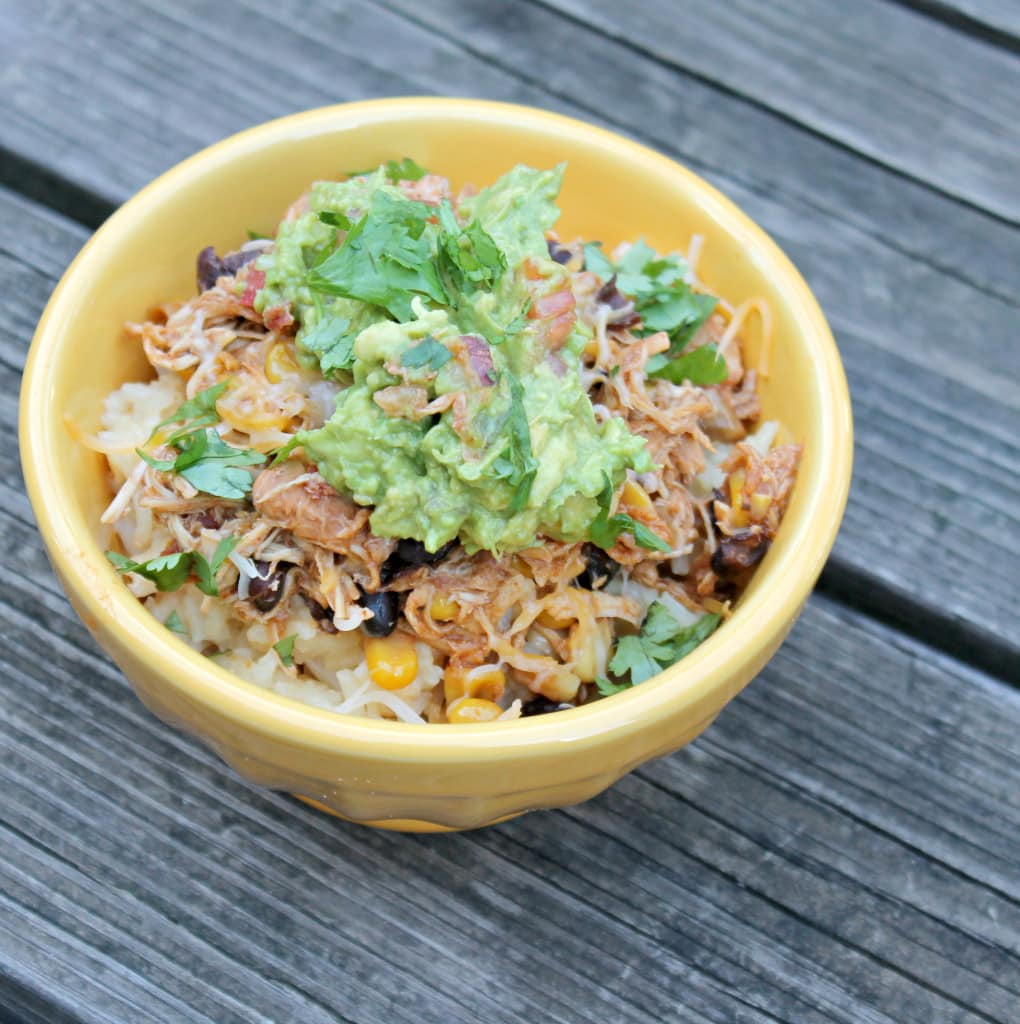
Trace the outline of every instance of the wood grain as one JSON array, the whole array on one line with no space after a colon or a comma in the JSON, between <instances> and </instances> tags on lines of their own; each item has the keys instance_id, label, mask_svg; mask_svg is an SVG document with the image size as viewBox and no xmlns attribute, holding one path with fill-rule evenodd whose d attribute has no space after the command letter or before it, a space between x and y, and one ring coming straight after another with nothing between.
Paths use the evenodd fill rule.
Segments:
<instances>
[{"instance_id":1,"label":"wood grain","mask_svg":"<svg viewBox=\"0 0 1020 1024\"><path fill-rule=\"evenodd\" d=\"M749 1024L1015 1024L1020 1000L1020 693L975 669L975 661L1012 680L1020 669L1016 598L1020 440L1017 149L1017 6L998 0L902 0L833 6L817 0L712 5L563 0L310 3L306 0L240 0L228 10L210 0L51 0L35 6L0 0L0 185L0 264L0 425L16 433L18 380L33 327L55 281L102 216L163 169L210 141L273 116L328 102L417 92L484 96L544 106L606 125L673 155L718 185L770 231L797 262L831 318L851 380L857 426L856 479L826 589L962 656L958 661L841 603L816 594L779 655L694 746L643 768L591 803L464 835L421 837L370 832L319 815L287 796L253 790L198 744L163 727L141 707L66 603L39 542L13 445L0 446L0 636L4 649L0 730L0 1024L516 1022L745 1022Z\"/></svg>"},{"instance_id":2,"label":"wood grain","mask_svg":"<svg viewBox=\"0 0 1020 1024\"><path fill-rule=\"evenodd\" d=\"M765 5L749 0L709 6L693 2L639 4L632 9L609 0L541 0L544 4L569 13L584 25L592 25L668 67L688 71L876 162L1016 224L1020 222L1020 199L1013 170L1020 158L1020 139L1015 116L1020 66L1012 56L910 9L879 0L863 0L835 7L826 0L795 0Z\"/></svg>"},{"instance_id":3,"label":"wood grain","mask_svg":"<svg viewBox=\"0 0 1020 1024\"><path fill-rule=\"evenodd\" d=\"M1020 632L1010 611L1018 555L1000 543L1019 529L1020 402L1010 369L1020 370L1012 339L1018 314L1014 269L1020 259L1020 232L829 144L814 134L534 4L392 3L393 10L353 3L338 12L304 4L252 0L225 37L212 4L193 2L175 5L54 4L51 19L31 20L20 7L3 10L3 23L22 45L2 75L12 102L0 138L26 158L47 161L76 186L115 202L197 146L251 123L301 107L368 95L419 91L468 92L548 106L607 123L674 154L714 181L778 238L807 276L835 327L854 395L858 436L854 488L833 565L855 575L857 594L881 594L881 610L920 607L959 625L964 634L925 627L936 642L949 636L984 653L987 665L1005 674L1020 655ZM277 56L272 90L253 88L250 58L268 38ZM606 68L628 67L628 89L606 89ZM83 59L69 64L61 58L73 44ZM158 55L158 75L139 54Z\"/></svg>"}]
</instances>

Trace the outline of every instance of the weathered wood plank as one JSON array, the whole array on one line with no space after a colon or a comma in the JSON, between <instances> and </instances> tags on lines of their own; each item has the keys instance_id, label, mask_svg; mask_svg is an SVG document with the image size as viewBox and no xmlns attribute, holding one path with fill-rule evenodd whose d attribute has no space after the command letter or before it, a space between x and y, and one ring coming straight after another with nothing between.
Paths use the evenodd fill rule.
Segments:
<instances>
[{"instance_id":1,"label":"weathered wood plank","mask_svg":"<svg viewBox=\"0 0 1020 1024\"><path fill-rule=\"evenodd\" d=\"M1020 7L1012 0L893 0L944 21L948 25L967 31L1012 50L1020 50Z\"/></svg>"},{"instance_id":2,"label":"weathered wood plank","mask_svg":"<svg viewBox=\"0 0 1020 1024\"><path fill-rule=\"evenodd\" d=\"M636 57L625 48L535 5L497 3L469 9L448 0L426 6L399 4L425 28L368 5L353 5L341 13L258 1L223 39L210 5L193 3L144 13L145 44L160 54L163 76L155 81L139 62L120 57L97 76L97 62L85 60L58 70L55 55L74 45L99 52L100 23L121 53L142 14L80 5L57 9L53 22L21 24L22 54L5 73L14 99L11 116L0 129L7 142L41 158L53 151L53 136L68 132L69 143L52 156L64 175L117 199L199 143L291 108L374 92L467 91L550 105L613 123L680 157L713 179L777 236L806 273L837 329L857 407L858 445L855 483L836 562L891 590L894 601L919 601L966 625L1000 672L1020 650L1020 634L1009 611L1015 562L999 541L1017 530L1020 413L1013 378L1017 352L1011 341L1017 314L1013 269L1020 258L1020 233L878 168L700 82ZM273 90L253 90L245 61L266 38L273 39L283 76ZM628 89L605 89L605 68L628 68ZM388 77L382 66L399 53L401 78ZM89 116L77 115L77 96L90 97ZM18 246L15 220L8 247Z\"/></svg>"},{"instance_id":3,"label":"weathered wood plank","mask_svg":"<svg viewBox=\"0 0 1020 1024\"><path fill-rule=\"evenodd\" d=\"M773 664L693 747L638 772L589 805L462 836L410 837L354 829L240 782L207 751L150 718L61 597L23 503L14 502L18 469L9 451L0 457L0 479L10 482L0 511L1 636L6 654L0 701L1 960L18 983L19 1007L50 997L85 1020L352 1021L688 1021L818 1024L1011 1023L1020 993L1020 854L1013 840L1020 821L1020 694L824 599L816 597ZM43 241L28 236L39 211L9 196L0 200L0 222L25 239L18 250L43 270L21 278L26 306L42 302L48 263L81 241L80 229L43 215ZM0 331L0 429L14 430L16 378L26 338Z\"/></svg>"},{"instance_id":4,"label":"weathered wood plank","mask_svg":"<svg viewBox=\"0 0 1020 1024\"><path fill-rule=\"evenodd\" d=\"M1014 173L1020 158L1020 136L1015 121L1016 97L1020 87L1020 67L1012 56L915 11L879 0L863 0L836 7L824 0L796 0L764 5L748 0L709 6L696 3L643 3L632 8L607 0L540 0L587 25L592 25L668 66L689 71L898 172L1015 223L1020 222L1020 201Z\"/></svg>"}]
</instances>

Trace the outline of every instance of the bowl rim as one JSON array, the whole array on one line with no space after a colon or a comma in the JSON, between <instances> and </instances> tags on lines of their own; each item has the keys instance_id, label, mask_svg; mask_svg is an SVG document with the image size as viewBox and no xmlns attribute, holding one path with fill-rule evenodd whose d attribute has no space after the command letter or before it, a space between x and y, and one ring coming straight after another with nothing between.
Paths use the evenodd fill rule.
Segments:
<instances>
[{"instance_id":1,"label":"bowl rim","mask_svg":"<svg viewBox=\"0 0 1020 1024\"><path fill-rule=\"evenodd\" d=\"M173 166L120 206L86 243L60 279L40 319L27 358L20 395L19 428L22 465L30 500L53 565L88 617L108 630L121 647L132 649L155 673L202 705L213 705L221 715L267 736L284 737L296 746L398 759L450 763L508 760L527 748L554 742L584 748L640 730L645 722L698 702L756 660L761 649L788 629L814 585L833 544L848 495L852 461L852 419L848 389L837 347L820 307L799 272L770 236L718 190L681 164L640 143L586 122L537 108L488 100L410 96L331 105L281 117L234 134ZM742 249L754 252L776 278L814 355L813 382L820 395L821 427L814 441L828 452L813 480L797 481L811 487L796 523L797 536L769 566L768 581L739 603L732 625L741 629L736 645L729 629L720 630L680 662L630 690L570 711L512 721L462 725L420 725L342 715L282 696L242 679L194 651L162 625L122 583L85 522L61 502L46 501L46 496L66 490L49 454L58 440L45 415L49 374L56 360L61 320L75 308L75 296L87 285L90 262L109 253L165 194L249 153L289 140L393 120L429 121L438 117L554 132L567 141L597 146L651 170L669 174Z\"/></svg>"}]
</instances>

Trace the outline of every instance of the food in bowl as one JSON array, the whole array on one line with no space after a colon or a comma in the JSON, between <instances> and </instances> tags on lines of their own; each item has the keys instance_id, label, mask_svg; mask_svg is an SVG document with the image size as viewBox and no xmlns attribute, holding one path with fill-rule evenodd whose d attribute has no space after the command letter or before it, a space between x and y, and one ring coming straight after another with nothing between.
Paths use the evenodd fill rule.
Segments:
<instances>
[{"instance_id":1,"label":"food in bowl","mask_svg":"<svg viewBox=\"0 0 1020 1024\"><path fill-rule=\"evenodd\" d=\"M779 425L761 421L756 382L768 356L769 307L759 298L734 306L710 293L696 275L701 238L686 239L685 256L657 254L639 239L605 254L597 240L561 240L554 232L563 166L539 171L519 164L487 188L452 194L447 180L406 159L337 181L318 182L291 206L272 238L253 238L221 258L210 247L198 254L198 296L127 327L157 375L122 385L106 398L100 431L81 440L106 456L115 496L102 517L119 542L109 557L150 611L197 650L250 681L333 712L421 723L468 723L533 715L583 705L640 684L689 653L725 619L775 535L792 492L801 449L775 443ZM757 369L745 365L743 335L756 312L765 336Z\"/></svg>"}]
</instances>

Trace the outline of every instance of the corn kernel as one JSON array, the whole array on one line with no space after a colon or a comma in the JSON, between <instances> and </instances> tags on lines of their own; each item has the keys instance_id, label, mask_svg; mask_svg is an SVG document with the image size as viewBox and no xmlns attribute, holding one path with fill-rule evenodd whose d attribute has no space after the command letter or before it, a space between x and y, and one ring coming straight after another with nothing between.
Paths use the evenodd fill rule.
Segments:
<instances>
[{"instance_id":1,"label":"corn kernel","mask_svg":"<svg viewBox=\"0 0 1020 1024\"><path fill-rule=\"evenodd\" d=\"M364 641L364 652L370 677L375 684L384 690L398 690L408 685L415 679L418 669L418 659L414 644L406 637L396 634L385 637L366 637Z\"/></svg>"},{"instance_id":2,"label":"corn kernel","mask_svg":"<svg viewBox=\"0 0 1020 1024\"><path fill-rule=\"evenodd\" d=\"M742 505L742 494L745 482L745 473L741 468L731 473L728 479L728 483L730 498L729 504L735 509Z\"/></svg>"},{"instance_id":3,"label":"corn kernel","mask_svg":"<svg viewBox=\"0 0 1020 1024\"><path fill-rule=\"evenodd\" d=\"M441 622L446 622L451 621L456 618L459 611L459 604L453 599L442 597L437 597L431 602L429 610L430 615L433 620Z\"/></svg>"},{"instance_id":4,"label":"corn kernel","mask_svg":"<svg viewBox=\"0 0 1020 1024\"><path fill-rule=\"evenodd\" d=\"M504 672L496 666L473 670L466 679L465 696L472 698L479 698L494 702L502 696L506 683L506 678Z\"/></svg>"},{"instance_id":5,"label":"corn kernel","mask_svg":"<svg viewBox=\"0 0 1020 1024\"><path fill-rule=\"evenodd\" d=\"M637 483L629 479L624 483L621 495L621 504L636 510L649 511L653 510L653 504L647 492Z\"/></svg>"},{"instance_id":6,"label":"corn kernel","mask_svg":"<svg viewBox=\"0 0 1020 1024\"><path fill-rule=\"evenodd\" d=\"M751 495L750 503L751 511L754 518L759 520L765 517L772 502L771 496L765 493L760 492L756 492Z\"/></svg>"},{"instance_id":7,"label":"corn kernel","mask_svg":"<svg viewBox=\"0 0 1020 1024\"><path fill-rule=\"evenodd\" d=\"M452 724L468 724L492 721L498 718L502 713L502 708L492 701L478 698L465 697L457 700L447 708L447 720Z\"/></svg>"},{"instance_id":8,"label":"corn kernel","mask_svg":"<svg viewBox=\"0 0 1020 1024\"><path fill-rule=\"evenodd\" d=\"M238 413L224 406L220 411L224 421L234 428L249 433L267 430L276 430L283 431L291 425L291 417L283 414L262 412Z\"/></svg>"},{"instance_id":9,"label":"corn kernel","mask_svg":"<svg viewBox=\"0 0 1020 1024\"><path fill-rule=\"evenodd\" d=\"M270 348L265 361L264 370L266 378L272 383L279 383L282 379L300 372L300 368L293 353L288 345L282 342L278 342Z\"/></svg>"},{"instance_id":10,"label":"corn kernel","mask_svg":"<svg viewBox=\"0 0 1020 1024\"><path fill-rule=\"evenodd\" d=\"M501 696L505 688L506 680L504 672L494 664L466 670L463 666L449 665L444 672L444 695L448 704L464 697L474 698L478 697L495 701Z\"/></svg>"}]
</instances>

